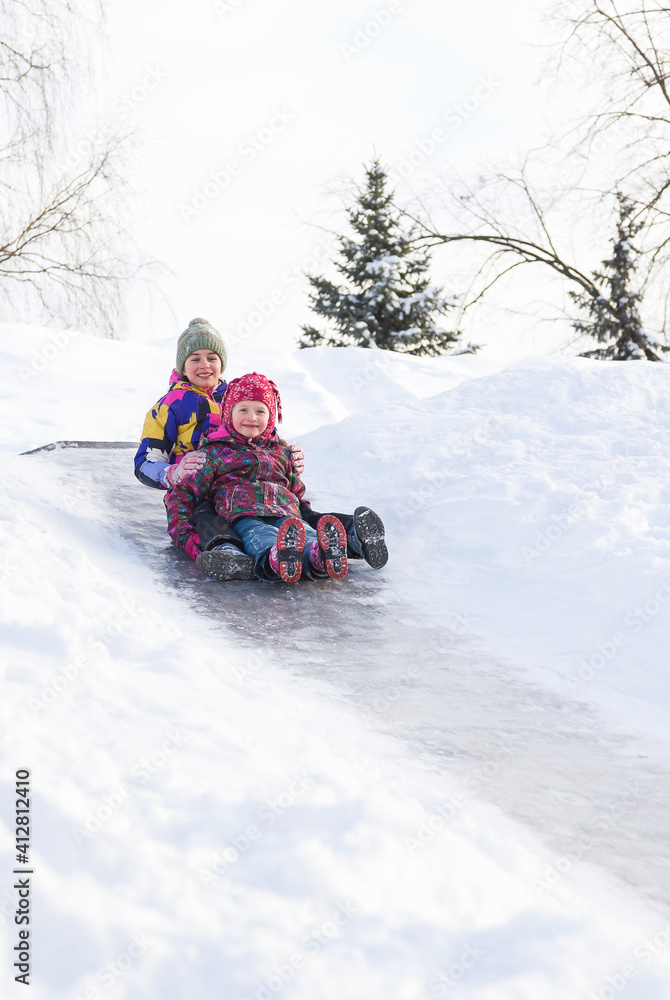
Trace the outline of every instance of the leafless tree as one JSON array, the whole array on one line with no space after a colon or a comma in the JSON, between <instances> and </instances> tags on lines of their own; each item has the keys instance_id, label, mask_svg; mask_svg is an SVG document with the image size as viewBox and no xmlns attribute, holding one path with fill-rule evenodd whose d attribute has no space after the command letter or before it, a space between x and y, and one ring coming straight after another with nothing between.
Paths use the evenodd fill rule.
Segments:
<instances>
[{"instance_id":1,"label":"leafless tree","mask_svg":"<svg viewBox=\"0 0 670 1000\"><path fill-rule=\"evenodd\" d=\"M133 144L132 131L111 120L82 127L85 102L96 85L96 65L100 62L104 37L101 2L91 0L0 0L0 22L2 26L0 87L0 293L5 305L5 317L30 321L39 318L76 326L116 337L123 325L123 289L144 267L129 236L132 193L127 178L128 157Z\"/></svg>"},{"instance_id":2,"label":"leafless tree","mask_svg":"<svg viewBox=\"0 0 670 1000\"><path fill-rule=\"evenodd\" d=\"M576 0L556 6L555 17L565 28L554 71L568 70L574 85L590 88L596 106L565 134L574 140L572 148L587 159L593 144L604 140L618 183L628 180L638 186L641 207L651 208L666 200L670 178L670 9L653 0Z\"/></svg>"},{"instance_id":3,"label":"leafless tree","mask_svg":"<svg viewBox=\"0 0 670 1000\"><path fill-rule=\"evenodd\" d=\"M482 249L466 308L478 302L501 278L522 265L539 263L564 279L575 292L571 299L584 307L591 301L614 317L619 309L599 271L588 264L597 255L602 260L609 247L605 242L616 226L614 194L627 200L627 224L636 232L636 303L667 304L667 289L660 265L667 265L670 254L670 9L653 0L568 0L555 5L550 15L560 30L554 58L547 69L547 76L580 94L584 109L576 119L556 124L550 141L527 153L521 167L485 171L477 182L466 182L455 174L445 179L444 208L449 208L448 222L436 223L425 210L421 218L425 245L465 243ZM658 339L665 337L665 317L658 315L655 327L640 327L637 356L660 359ZM619 356L602 349L598 357ZM590 332L590 324L581 324L583 334Z\"/></svg>"},{"instance_id":4,"label":"leafless tree","mask_svg":"<svg viewBox=\"0 0 670 1000\"><path fill-rule=\"evenodd\" d=\"M566 284L570 299L589 315L599 315L598 324L573 319L572 326L583 336L592 336L605 346L595 351L583 351L584 355L601 358L630 359L639 357L658 362L664 349L656 335L642 326L639 315L642 293L632 286L636 265L631 256L625 274L625 288L620 281L611 283L608 269L589 271L575 263L569 226L552 226L547 216L552 206L545 210L524 166L517 174L500 174L474 189L452 178L449 191L458 204L458 228L451 232L441 230L430 220L427 211L421 217L409 216L421 232L415 241L426 247L470 245L482 249L461 307L464 312L481 302L494 285L522 266L539 265L561 278ZM614 257L619 257L626 244L643 226L630 220L633 210L628 200L617 194L615 198L619 214L614 242ZM621 215L622 199L625 204L625 221ZM622 309L624 295L629 308ZM640 256L636 247L635 258Z\"/></svg>"}]
</instances>

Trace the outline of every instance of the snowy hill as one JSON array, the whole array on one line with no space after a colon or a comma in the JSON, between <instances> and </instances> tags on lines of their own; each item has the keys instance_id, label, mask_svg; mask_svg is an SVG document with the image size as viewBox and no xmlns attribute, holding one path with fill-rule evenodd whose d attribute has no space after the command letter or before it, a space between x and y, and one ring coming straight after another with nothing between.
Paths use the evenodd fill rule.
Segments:
<instances>
[{"instance_id":1,"label":"snowy hill","mask_svg":"<svg viewBox=\"0 0 670 1000\"><path fill-rule=\"evenodd\" d=\"M286 436L303 444L314 506L343 511L365 501L383 514L392 557L380 573L357 565L345 582L287 588L206 582L166 542L161 497L132 478L132 451L19 453L61 439L135 440L174 363L174 339L134 345L27 327L0 328L6 387L2 404L4 487L0 511L3 741L0 843L6 875L0 901L4 956L18 944L14 882L14 772L30 768L32 791L32 996L37 1000L76 998L290 1000L432 1000L439 995L488 1000L631 997L658 1000L670 996L670 888L665 861L670 683L665 666L670 580L667 456L670 372L664 365L530 359L510 365L469 356L413 360L376 351L323 349L255 357L249 344L229 360L228 376L255 369L274 377L283 395ZM2 966L3 997L23 996L7 960Z\"/></svg>"},{"instance_id":2,"label":"snowy hill","mask_svg":"<svg viewBox=\"0 0 670 1000\"><path fill-rule=\"evenodd\" d=\"M664 660L670 599L670 455L670 369L659 365L607 364L579 360L556 363L541 360L516 364L505 371L469 379L419 402L393 401L385 408L357 414L303 439L318 476L328 483L323 496L333 495L339 480L326 472L335 455L347 473L349 505L360 496L383 509L394 534L394 550L407 564L396 585L409 597L467 614L471 628L515 661L540 670L541 681L605 702L624 719L662 737L670 732L667 670Z\"/></svg>"}]
</instances>

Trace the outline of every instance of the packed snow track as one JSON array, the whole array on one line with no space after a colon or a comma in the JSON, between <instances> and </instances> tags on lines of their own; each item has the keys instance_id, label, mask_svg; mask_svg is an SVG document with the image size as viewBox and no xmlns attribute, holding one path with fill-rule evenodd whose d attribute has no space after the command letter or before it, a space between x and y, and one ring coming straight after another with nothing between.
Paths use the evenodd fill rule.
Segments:
<instances>
[{"instance_id":1,"label":"packed snow track","mask_svg":"<svg viewBox=\"0 0 670 1000\"><path fill-rule=\"evenodd\" d=\"M202 622L219 631L225 644L249 648L296 676L320 680L333 698L365 716L371 726L399 740L433 769L464 782L478 798L494 803L508 815L536 832L556 856L556 871L568 871L578 860L601 867L662 911L670 911L670 866L667 855L667 832L670 828L670 767L662 749L623 732L615 732L601 713L574 698L560 697L533 684L511 664L493 661L464 622L400 602L393 591L393 575L400 572L391 551L388 566L378 573L355 561L345 582L286 586L239 582L223 584L206 580L191 561L173 548L166 534L162 494L142 487L133 477L129 451L97 453L92 481L90 452L60 449L31 458L35 462L58 463L69 490L87 489L112 532L132 541L155 573L157 587L176 591Z\"/></svg>"}]
</instances>

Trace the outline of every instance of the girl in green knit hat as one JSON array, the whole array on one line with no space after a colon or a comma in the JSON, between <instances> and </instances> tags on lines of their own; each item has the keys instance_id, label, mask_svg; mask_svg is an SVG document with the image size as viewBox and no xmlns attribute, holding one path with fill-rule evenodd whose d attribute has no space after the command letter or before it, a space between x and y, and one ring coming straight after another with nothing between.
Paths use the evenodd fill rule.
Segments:
<instances>
[{"instance_id":1,"label":"girl in green knit hat","mask_svg":"<svg viewBox=\"0 0 670 1000\"><path fill-rule=\"evenodd\" d=\"M175 369L172 373L169 390L147 414L139 447L135 457L135 475L144 485L163 490L171 488L200 471L206 457L199 450L199 443L211 415L221 416L221 402L228 384L222 378L227 362L226 348L218 332L205 318L194 318L178 339ZM254 579L253 559L244 553L240 539L225 519L217 515L211 502L205 499L194 512L196 535L188 555L197 560L201 551L216 551L216 558L207 562L207 574L222 579ZM381 526L382 544L377 538L373 547L365 536L372 512L361 506L354 515L337 513L347 532L349 558L363 558L376 569L387 562L386 548L383 542L383 525L376 514L373 519L377 536ZM292 463L298 477L304 472L304 454L297 445L291 445ZM315 527L322 515L308 507L302 517Z\"/></svg>"}]
</instances>

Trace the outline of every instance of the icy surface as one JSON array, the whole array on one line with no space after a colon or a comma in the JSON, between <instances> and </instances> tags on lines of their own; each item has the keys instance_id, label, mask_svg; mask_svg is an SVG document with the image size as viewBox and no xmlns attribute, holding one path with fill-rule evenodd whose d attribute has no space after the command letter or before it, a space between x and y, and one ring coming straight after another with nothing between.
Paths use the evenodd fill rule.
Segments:
<instances>
[{"instance_id":1,"label":"icy surface","mask_svg":"<svg viewBox=\"0 0 670 1000\"><path fill-rule=\"evenodd\" d=\"M138 489L125 456L110 455L89 496L98 509L105 510L115 528L134 543L156 574L157 586L174 592L215 632L306 681L318 676L334 688L326 696L353 705L371 728L402 739L414 756L460 780L464 786L537 831L557 856L568 856L583 835L590 840L576 848L580 856L610 870L642 894L670 908L670 860L666 843L670 829L670 763L662 747L651 748L633 735L612 731L602 714L576 699L541 688L508 662L497 659L469 632L467 619L457 614L442 615L404 600L388 588L389 571L375 572L353 560L346 587L332 582L288 588L268 584L236 582L225 585L204 579L191 560L174 551L162 534L165 520L159 493ZM63 451L58 457L58 467L67 469L70 489L86 489L89 458Z\"/></svg>"},{"instance_id":2,"label":"icy surface","mask_svg":"<svg viewBox=\"0 0 670 1000\"><path fill-rule=\"evenodd\" d=\"M381 572L355 563L346 582L289 586L209 582L167 542L161 494L140 486L131 473L132 452L61 451L20 458L17 452L61 438L124 439L157 394L145 384L145 370L169 369L173 345L98 344L82 339L30 378L20 374L50 332L22 330L5 354L3 494L0 499L2 652L0 846L6 873L14 861L11 781L19 766L33 772L34 998L264 999L277 993L290 999L418 1000L450 995L468 1000L571 1000L622 992L635 1000L666 1000L670 990L667 602L663 583L670 575L667 505L668 373L665 366L531 360L504 368L472 358L402 359L371 351L311 351L231 359L231 376L259 367L277 380L284 396L288 435L306 449L308 486L319 509L345 510L368 501L387 522L391 559ZM3 954L14 946L10 876L0 894ZM21 995L6 961L0 970L3 996Z\"/></svg>"}]
</instances>

